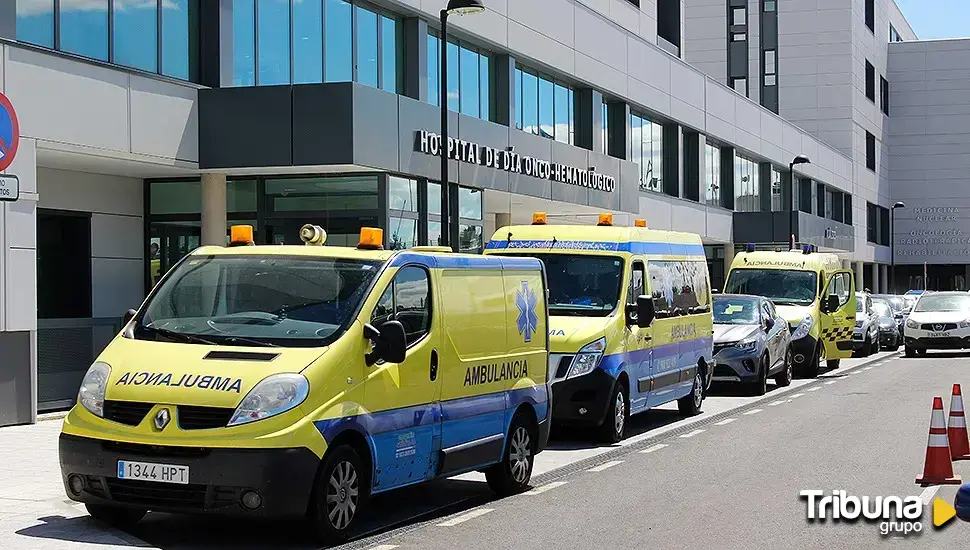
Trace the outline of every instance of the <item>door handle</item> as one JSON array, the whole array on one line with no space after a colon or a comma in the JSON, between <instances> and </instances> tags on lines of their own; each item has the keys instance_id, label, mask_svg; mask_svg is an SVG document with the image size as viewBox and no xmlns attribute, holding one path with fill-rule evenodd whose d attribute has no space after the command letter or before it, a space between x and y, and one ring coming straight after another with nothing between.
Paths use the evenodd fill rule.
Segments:
<instances>
[{"instance_id":1,"label":"door handle","mask_svg":"<svg viewBox=\"0 0 970 550\"><path fill-rule=\"evenodd\" d=\"M431 353L430 364L429 376L431 381L435 381L437 377L438 369L438 354L436 350L432 349Z\"/></svg>"}]
</instances>

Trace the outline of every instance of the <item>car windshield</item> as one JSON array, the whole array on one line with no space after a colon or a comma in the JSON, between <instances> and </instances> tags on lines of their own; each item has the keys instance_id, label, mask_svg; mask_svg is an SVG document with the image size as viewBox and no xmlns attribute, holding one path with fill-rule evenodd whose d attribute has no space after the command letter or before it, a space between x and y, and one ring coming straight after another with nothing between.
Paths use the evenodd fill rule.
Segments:
<instances>
[{"instance_id":1,"label":"car windshield","mask_svg":"<svg viewBox=\"0 0 970 550\"><path fill-rule=\"evenodd\" d=\"M873 309L878 317L892 317L893 314L888 304L881 302L873 302Z\"/></svg>"},{"instance_id":2,"label":"car windshield","mask_svg":"<svg viewBox=\"0 0 970 550\"><path fill-rule=\"evenodd\" d=\"M810 271L763 269L742 269L732 269L724 290L724 294L746 294L766 297L771 300L777 305L809 305L814 302L817 292L817 273Z\"/></svg>"},{"instance_id":3,"label":"car windshield","mask_svg":"<svg viewBox=\"0 0 970 550\"><path fill-rule=\"evenodd\" d=\"M923 295L916 304L914 311L919 312L957 312L970 311L970 295L966 294L940 294L938 295Z\"/></svg>"},{"instance_id":4,"label":"car windshield","mask_svg":"<svg viewBox=\"0 0 970 550\"><path fill-rule=\"evenodd\" d=\"M860 312L864 311L865 301L865 299L857 295L856 300L856 312Z\"/></svg>"},{"instance_id":5,"label":"car windshield","mask_svg":"<svg viewBox=\"0 0 970 550\"><path fill-rule=\"evenodd\" d=\"M904 299L900 297L896 296L886 295L879 295L873 297L885 303L890 307L893 312L897 312L902 311L906 309L906 304Z\"/></svg>"},{"instance_id":6,"label":"car windshield","mask_svg":"<svg viewBox=\"0 0 970 550\"><path fill-rule=\"evenodd\" d=\"M715 296L713 303L713 311L714 323L719 324L741 325L756 324L759 322L758 308L758 301L750 299L725 297L719 297Z\"/></svg>"},{"instance_id":7,"label":"car windshield","mask_svg":"<svg viewBox=\"0 0 970 550\"><path fill-rule=\"evenodd\" d=\"M519 254L515 255L539 258L545 265L549 291L549 310L552 315L562 315L604 317L612 313L618 304L621 286L623 267L623 261L620 257L608 256L561 254Z\"/></svg>"},{"instance_id":8,"label":"car windshield","mask_svg":"<svg viewBox=\"0 0 970 550\"><path fill-rule=\"evenodd\" d=\"M254 255L238 256L215 255L192 257L182 263L165 280L143 308L133 335L139 339L154 339L223 345L308 347L328 345L340 335L349 323L380 267L381 263L334 258Z\"/></svg>"}]
</instances>

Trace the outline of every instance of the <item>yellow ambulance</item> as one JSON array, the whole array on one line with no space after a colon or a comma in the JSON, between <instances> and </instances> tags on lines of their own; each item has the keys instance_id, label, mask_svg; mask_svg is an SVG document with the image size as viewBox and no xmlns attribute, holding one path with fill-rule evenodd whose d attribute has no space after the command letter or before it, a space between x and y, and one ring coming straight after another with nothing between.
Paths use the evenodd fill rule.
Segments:
<instances>
[{"instance_id":1,"label":"yellow ambulance","mask_svg":"<svg viewBox=\"0 0 970 550\"><path fill-rule=\"evenodd\" d=\"M703 246L699 235L646 229L645 220L637 220L634 227L616 227L610 214L600 215L597 226L548 225L545 213L534 213L533 224L500 228L486 246L486 255L533 257L543 261L549 282L549 295L551 353L548 376L551 382L554 424L598 427L600 437L609 443L622 440L630 415L676 400L682 414L698 414L712 378L713 325L708 270Z\"/></svg>"},{"instance_id":2,"label":"yellow ambulance","mask_svg":"<svg viewBox=\"0 0 970 550\"><path fill-rule=\"evenodd\" d=\"M828 368L838 368L841 359L851 357L853 350L853 332L856 320L856 293L853 272L843 268L837 255L829 253L818 253L811 244L792 250L758 250L755 245L749 244L734 259L726 280L724 293L763 296L773 301L778 311L790 324L794 365L802 373L813 378L818 376L821 360L826 360Z\"/></svg>"},{"instance_id":3,"label":"yellow ambulance","mask_svg":"<svg viewBox=\"0 0 970 550\"><path fill-rule=\"evenodd\" d=\"M306 246L252 246L252 227L233 227L230 247L199 247L169 271L84 376L76 405L66 417L58 445L66 495L85 504L92 516L117 526L133 523L152 511L229 514L244 517L309 518L321 540L338 541L349 537L372 494L478 469L498 495L519 492L528 487L535 455L547 445L550 421L547 385L548 335L545 276L539 260L456 254L437 248L385 251L381 229L363 228L357 248L323 246L326 235L320 227L306 226L301 232Z\"/></svg>"}]
</instances>

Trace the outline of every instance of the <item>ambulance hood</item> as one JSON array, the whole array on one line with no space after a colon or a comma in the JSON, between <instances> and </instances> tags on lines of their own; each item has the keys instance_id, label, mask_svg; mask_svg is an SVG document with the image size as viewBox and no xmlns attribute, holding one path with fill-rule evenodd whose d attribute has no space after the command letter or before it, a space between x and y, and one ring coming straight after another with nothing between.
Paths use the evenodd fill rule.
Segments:
<instances>
[{"instance_id":1,"label":"ambulance hood","mask_svg":"<svg viewBox=\"0 0 970 550\"><path fill-rule=\"evenodd\" d=\"M549 316L550 349L552 353L577 353L579 349L603 336L604 327L608 318L602 317L560 316Z\"/></svg>"},{"instance_id":2,"label":"ambulance hood","mask_svg":"<svg viewBox=\"0 0 970 550\"><path fill-rule=\"evenodd\" d=\"M810 306L784 305L776 305L777 312L793 327L797 327L807 314L811 313L812 307Z\"/></svg>"},{"instance_id":3,"label":"ambulance hood","mask_svg":"<svg viewBox=\"0 0 970 550\"><path fill-rule=\"evenodd\" d=\"M160 404L193 405L212 407L235 408L253 387L269 375L280 373L299 373L326 352L327 348L302 348L215 346L136 340L118 336L102 353L98 360L108 364L111 368L104 399Z\"/></svg>"}]
</instances>

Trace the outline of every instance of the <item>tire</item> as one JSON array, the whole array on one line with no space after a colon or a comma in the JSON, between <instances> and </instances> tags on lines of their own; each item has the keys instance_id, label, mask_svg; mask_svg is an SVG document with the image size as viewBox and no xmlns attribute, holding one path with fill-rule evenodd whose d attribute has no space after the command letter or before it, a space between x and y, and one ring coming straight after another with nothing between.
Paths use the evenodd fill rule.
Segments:
<instances>
[{"instance_id":1,"label":"tire","mask_svg":"<svg viewBox=\"0 0 970 550\"><path fill-rule=\"evenodd\" d=\"M485 473L488 486L499 498L521 493L528 489L535 458L538 436L535 424L527 415L520 412L514 416L510 426L502 462L487 469Z\"/></svg>"},{"instance_id":2,"label":"tire","mask_svg":"<svg viewBox=\"0 0 970 550\"><path fill-rule=\"evenodd\" d=\"M310 519L314 535L321 543L329 545L346 541L353 533L369 496L369 475L364 469L363 462L357 452L349 446L341 445L331 451L325 459L315 482Z\"/></svg>"},{"instance_id":3,"label":"tire","mask_svg":"<svg viewBox=\"0 0 970 550\"><path fill-rule=\"evenodd\" d=\"M927 354L927 350L925 349L916 349L916 354L919 356L924 356Z\"/></svg>"},{"instance_id":4,"label":"tire","mask_svg":"<svg viewBox=\"0 0 970 550\"><path fill-rule=\"evenodd\" d=\"M905 346L904 353L905 351L905 357L909 358L913 358L916 357L916 351L913 347Z\"/></svg>"},{"instance_id":5,"label":"tire","mask_svg":"<svg viewBox=\"0 0 970 550\"><path fill-rule=\"evenodd\" d=\"M860 353L860 357L867 357L872 355L873 351L871 338L867 335L865 340Z\"/></svg>"},{"instance_id":6,"label":"tire","mask_svg":"<svg viewBox=\"0 0 970 550\"><path fill-rule=\"evenodd\" d=\"M826 367L833 370L838 369L840 366L840 359L827 359L826 362Z\"/></svg>"},{"instance_id":7,"label":"tire","mask_svg":"<svg viewBox=\"0 0 970 550\"><path fill-rule=\"evenodd\" d=\"M805 376L809 378L817 378L820 372L821 350L823 345L821 341L816 343L816 347L810 363L804 367Z\"/></svg>"},{"instance_id":8,"label":"tire","mask_svg":"<svg viewBox=\"0 0 970 550\"><path fill-rule=\"evenodd\" d=\"M615 384L613 392L610 398L609 405L606 415L603 422L599 428L599 434L600 438L603 442L611 444L619 442L623 439L629 416L629 411L628 394L626 385L622 380Z\"/></svg>"},{"instance_id":9,"label":"tire","mask_svg":"<svg viewBox=\"0 0 970 550\"><path fill-rule=\"evenodd\" d=\"M793 376L793 353L790 346L786 351L784 368L780 373L775 376L774 381L778 387L786 387L791 384Z\"/></svg>"},{"instance_id":10,"label":"tire","mask_svg":"<svg viewBox=\"0 0 970 550\"><path fill-rule=\"evenodd\" d=\"M690 393L684 397L678 400L678 408L681 414L688 416L693 416L700 413L704 397L703 390L703 382L699 369L695 375Z\"/></svg>"},{"instance_id":11,"label":"tire","mask_svg":"<svg viewBox=\"0 0 970 550\"><path fill-rule=\"evenodd\" d=\"M757 382L751 383L748 387L748 393L753 396L764 396L767 392L767 377L770 359L767 351L762 357L759 366Z\"/></svg>"},{"instance_id":12,"label":"tire","mask_svg":"<svg viewBox=\"0 0 970 550\"><path fill-rule=\"evenodd\" d=\"M146 514L148 510L142 509L126 508L114 506L97 504L84 504L91 517L109 526L121 529L130 528L140 521Z\"/></svg>"}]
</instances>

